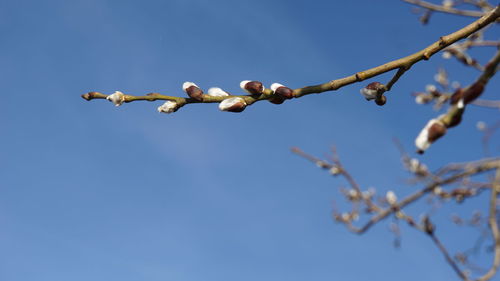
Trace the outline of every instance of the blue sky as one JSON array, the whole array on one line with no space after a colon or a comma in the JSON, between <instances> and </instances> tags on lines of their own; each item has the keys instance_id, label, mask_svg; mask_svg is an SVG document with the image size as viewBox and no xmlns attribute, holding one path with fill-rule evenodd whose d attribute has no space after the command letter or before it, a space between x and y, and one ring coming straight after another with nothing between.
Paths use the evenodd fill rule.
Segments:
<instances>
[{"instance_id":1,"label":"blue sky","mask_svg":"<svg viewBox=\"0 0 500 281\"><path fill-rule=\"evenodd\" d=\"M260 80L268 85L276 81L295 88L340 78L416 51L468 23L471 19L435 14L429 26L421 26L410 6L398 1L384 1L383 5L368 0L352 1L228 1L224 0L116 1L92 0L60 1L0 1L0 62L1 97L0 110L0 279L5 281L104 280L134 281L139 280L292 280L452 280L456 277L426 236L404 228L403 249L394 249L386 222L359 238L331 220L332 202L342 200L336 188L347 183L333 178L291 153L289 147L296 146L315 155L325 156L335 144L344 163L363 187L376 186L383 195L390 188L403 196L416 188L404 185L406 176L391 138L398 137L409 152L413 150L413 139L428 119L438 114L429 107L416 106L410 92L425 89L439 66L448 66L451 78L466 83L473 81L478 73L437 57L414 66L388 94L388 104L382 108L365 101L358 92L362 85L352 85L335 92L301 98L278 106L260 101L240 114L220 112L215 104L186 106L171 116L157 113L155 108L162 103L139 102L116 107L104 100L85 102L79 95L91 91L110 93L116 90L139 95L153 91L182 96L182 82L191 80L206 89L215 85L237 93L241 79ZM434 145L421 159L434 169L450 161L467 161L481 158L480 135L475 128L476 122L498 120L498 111L470 107L463 123ZM452 237L453 227L443 226L438 234L445 235L450 246L478 237L473 230ZM498 78L489 85L483 97L498 98ZM479 199L462 206L465 215L482 206ZM477 56L483 64L494 51L486 49ZM452 204L438 220L445 221L456 206Z\"/></svg>"}]
</instances>

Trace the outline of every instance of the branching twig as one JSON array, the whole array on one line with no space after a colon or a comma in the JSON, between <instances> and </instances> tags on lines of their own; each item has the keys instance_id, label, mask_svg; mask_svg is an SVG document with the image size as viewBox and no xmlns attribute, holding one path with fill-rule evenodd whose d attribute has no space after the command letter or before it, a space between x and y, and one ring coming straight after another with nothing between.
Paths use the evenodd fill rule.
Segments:
<instances>
[{"instance_id":1,"label":"branching twig","mask_svg":"<svg viewBox=\"0 0 500 281\"><path fill-rule=\"evenodd\" d=\"M457 41L463 39L493 22L500 17L500 5L474 22L463 28L446 36L442 36L439 40L425 48L409 56L389 62L385 64L366 70L358 72L350 76L330 81L322 84L304 87L293 90L293 97L297 98L302 96L311 94L337 90L344 86L365 80L396 69L400 70L386 87L390 89L399 77L414 64L423 60L427 60L436 53ZM122 95L121 102L130 102L142 100L150 101L161 100L171 101L176 103L177 108L193 103L219 103L228 98L227 96L213 96L203 95L200 99L169 96L156 93L152 93L145 96ZM270 89L264 89L261 95L238 95L229 97L239 97L243 99L247 106L259 101L268 100L274 96L274 92ZM81 96L86 100L99 99L105 99L109 96L98 92L90 92Z\"/></svg>"}]
</instances>

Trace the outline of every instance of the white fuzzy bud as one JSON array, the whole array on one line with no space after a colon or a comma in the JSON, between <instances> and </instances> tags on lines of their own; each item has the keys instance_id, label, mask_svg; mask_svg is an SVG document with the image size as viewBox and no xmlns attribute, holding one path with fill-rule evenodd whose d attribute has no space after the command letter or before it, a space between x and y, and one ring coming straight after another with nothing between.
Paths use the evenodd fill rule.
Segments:
<instances>
[{"instance_id":1,"label":"white fuzzy bud","mask_svg":"<svg viewBox=\"0 0 500 281\"><path fill-rule=\"evenodd\" d=\"M330 174L332 175L336 175L340 174L340 170L337 166L333 166L329 171Z\"/></svg>"},{"instance_id":2,"label":"white fuzzy bud","mask_svg":"<svg viewBox=\"0 0 500 281\"><path fill-rule=\"evenodd\" d=\"M163 113L167 113L167 114L175 112L178 108L178 104L176 102L172 101L166 101L165 103L157 108L158 112Z\"/></svg>"},{"instance_id":3,"label":"white fuzzy bud","mask_svg":"<svg viewBox=\"0 0 500 281\"><path fill-rule=\"evenodd\" d=\"M443 193L443 190L440 186L436 186L433 190L433 192L434 194L439 196L440 195Z\"/></svg>"},{"instance_id":4,"label":"white fuzzy bud","mask_svg":"<svg viewBox=\"0 0 500 281\"><path fill-rule=\"evenodd\" d=\"M424 95L422 94L420 94L415 97L415 102L418 104L424 104L426 103L426 99Z\"/></svg>"},{"instance_id":5,"label":"white fuzzy bud","mask_svg":"<svg viewBox=\"0 0 500 281\"><path fill-rule=\"evenodd\" d=\"M213 87L209 89L208 90L207 94L210 96L217 97L222 97L229 96L229 94L220 88L218 87Z\"/></svg>"},{"instance_id":6,"label":"white fuzzy bud","mask_svg":"<svg viewBox=\"0 0 500 281\"><path fill-rule=\"evenodd\" d=\"M192 86L194 86L198 88L199 88L195 83L191 82L184 82L182 86L182 89L185 91L187 91L188 88Z\"/></svg>"},{"instance_id":7,"label":"white fuzzy bud","mask_svg":"<svg viewBox=\"0 0 500 281\"><path fill-rule=\"evenodd\" d=\"M391 190L386 193L386 199L387 203L391 205L395 205L397 202L397 198L396 194L392 191Z\"/></svg>"},{"instance_id":8,"label":"white fuzzy bud","mask_svg":"<svg viewBox=\"0 0 500 281\"><path fill-rule=\"evenodd\" d=\"M415 158L412 158L409 162L407 167L409 171L413 173L422 175L427 173L428 169L426 165L419 162L419 160Z\"/></svg>"},{"instance_id":9,"label":"white fuzzy bud","mask_svg":"<svg viewBox=\"0 0 500 281\"><path fill-rule=\"evenodd\" d=\"M125 96L122 92L118 91L116 91L112 94L107 96L106 99L116 105L114 106L119 106L123 104L125 97Z\"/></svg>"},{"instance_id":10,"label":"white fuzzy bud","mask_svg":"<svg viewBox=\"0 0 500 281\"><path fill-rule=\"evenodd\" d=\"M341 220L345 222L346 222L350 221L351 217L348 213L342 213L341 216Z\"/></svg>"},{"instance_id":11,"label":"white fuzzy bud","mask_svg":"<svg viewBox=\"0 0 500 281\"><path fill-rule=\"evenodd\" d=\"M452 56L451 52L447 51L444 51L442 54L442 58L446 59L450 59Z\"/></svg>"},{"instance_id":12,"label":"white fuzzy bud","mask_svg":"<svg viewBox=\"0 0 500 281\"><path fill-rule=\"evenodd\" d=\"M246 103L243 98L237 97L232 97L234 98L229 98L224 100L219 104L219 108L221 111L240 112L244 110L246 106Z\"/></svg>"},{"instance_id":13,"label":"white fuzzy bud","mask_svg":"<svg viewBox=\"0 0 500 281\"><path fill-rule=\"evenodd\" d=\"M364 96L366 100L372 100L376 98L377 96L378 91L374 89L369 89L365 87L365 88L360 89L360 93Z\"/></svg>"},{"instance_id":14,"label":"white fuzzy bud","mask_svg":"<svg viewBox=\"0 0 500 281\"><path fill-rule=\"evenodd\" d=\"M426 88L426 92L431 93L436 92L437 90L436 86L432 84L428 84L427 86L426 84L425 90Z\"/></svg>"}]
</instances>

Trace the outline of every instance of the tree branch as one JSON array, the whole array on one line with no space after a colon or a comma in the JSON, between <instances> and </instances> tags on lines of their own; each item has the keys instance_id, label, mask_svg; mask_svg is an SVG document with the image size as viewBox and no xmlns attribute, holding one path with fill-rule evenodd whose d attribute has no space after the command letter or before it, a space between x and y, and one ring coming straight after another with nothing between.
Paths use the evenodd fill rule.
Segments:
<instances>
[{"instance_id":1,"label":"tree branch","mask_svg":"<svg viewBox=\"0 0 500 281\"><path fill-rule=\"evenodd\" d=\"M500 17L500 5L479 19L463 28L446 36L442 36L439 40L425 48L411 55L387 63L373 68L358 72L350 76L330 81L322 84L304 87L293 90L293 97L297 98L311 94L337 90L347 85L362 81L396 69L400 70L386 87L390 89L400 76L414 64L423 60L427 60L436 53L457 41L463 39L493 22ZM123 95L122 100L125 103L142 100L150 101L161 100L171 101L177 103L178 108L190 103L219 103L231 97L240 97L245 101L246 105L250 105L258 101L267 100L275 97L275 93L270 89L266 89L259 95L215 96L203 95L201 99L177 97L164 95L157 93L153 93L143 96ZM81 96L88 101L90 100L97 99L105 99L109 96L98 92L90 92Z\"/></svg>"}]
</instances>

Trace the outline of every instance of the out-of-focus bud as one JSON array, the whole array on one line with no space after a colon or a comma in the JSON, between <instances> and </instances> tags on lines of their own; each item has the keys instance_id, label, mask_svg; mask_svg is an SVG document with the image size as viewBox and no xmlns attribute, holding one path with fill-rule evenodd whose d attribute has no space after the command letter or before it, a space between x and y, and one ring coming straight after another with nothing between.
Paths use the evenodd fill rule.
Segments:
<instances>
[{"instance_id":1,"label":"out-of-focus bud","mask_svg":"<svg viewBox=\"0 0 500 281\"><path fill-rule=\"evenodd\" d=\"M349 222L351 219L351 217L349 213L342 213L340 217L341 219L341 221L345 222Z\"/></svg>"},{"instance_id":2,"label":"out-of-focus bud","mask_svg":"<svg viewBox=\"0 0 500 281\"><path fill-rule=\"evenodd\" d=\"M450 104L455 104L459 102L462 98L464 103L467 104L473 101L479 97L482 93L484 90L484 84L480 82L477 82L473 84L465 88L466 89L461 88L457 89L455 93L451 96L450 100Z\"/></svg>"},{"instance_id":3,"label":"out-of-focus bud","mask_svg":"<svg viewBox=\"0 0 500 281\"><path fill-rule=\"evenodd\" d=\"M442 187L438 186L437 186L433 189L433 193L438 196L441 196L443 194L443 190Z\"/></svg>"},{"instance_id":4,"label":"out-of-focus bud","mask_svg":"<svg viewBox=\"0 0 500 281\"><path fill-rule=\"evenodd\" d=\"M185 82L182 87L184 91L188 94L188 96L198 101L202 101L203 99L203 92L195 83L191 82Z\"/></svg>"},{"instance_id":5,"label":"out-of-focus bud","mask_svg":"<svg viewBox=\"0 0 500 281\"><path fill-rule=\"evenodd\" d=\"M439 83L442 86L446 88L447 87L449 83L448 79L448 75L445 69L441 68L439 70L438 68L438 73L434 75L434 77L435 81Z\"/></svg>"},{"instance_id":6,"label":"out-of-focus bud","mask_svg":"<svg viewBox=\"0 0 500 281\"><path fill-rule=\"evenodd\" d=\"M329 171L330 174L335 176L341 173L341 171L338 166L332 166Z\"/></svg>"},{"instance_id":7,"label":"out-of-focus bud","mask_svg":"<svg viewBox=\"0 0 500 281\"><path fill-rule=\"evenodd\" d=\"M165 103L157 108L158 112L163 113L167 113L167 114L175 112L179 107L179 105L174 101L166 101Z\"/></svg>"},{"instance_id":8,"label":"out-of-focus bud","mask_svg":"<svg viewBox=\"0 0 500 281\"><path fill-rule=\"evenodd\" d=\"M369 189L362 192L363 199L367 200L372 198L375 194L375 189L372 187L369 188Z\"/></svg>"},{"instance_id":9,"label":"out-of-focus bud","mask_svg":"<svg viewBox=\"0 0 500 281\"><path fill-rule=\"evenodd\" d=\"M454 1L452 0L443 0L442 2L442 6L445 8L452 8L454 4Z\"/></svg>"},{"instance_id":10,"label":"out-of-focus bud","mask_svg":"<svg viewBox=\"0 0 500 281\"><path fill-rule=\"evenodd\" d=\"M426 165L422 163L417 159L416 158L412 158L408 163L407 168L409 171L419 176L423 176L427 175L428 171L428 169Z\"/></svg>"},{"instance_id":11,"label":"out-of-focus bud","mask_svg":"<svg viewBox=\"0 0 500 281\"><path fill-rule=\"evenodd\" d=\"M208 90L207 95L215 97L222 97L229 96L229 94L220 88L218 87L213 87Z\"/></svg>"},{"instance_id":12,"label":"out-of-focus bud","mask_svg":"<svg viewBox=\"0 0 500 281\"><path fill-rule=\"evenodd\" d=\"M430 235L433 235L435 228L434 224L430 221L430 219L426 214L423 219L423 227L425 232Z\"/></svg>"},{"instance_id":13,"label":"out-of-focus bud","mask_svg":"<svg viewBox=\"0 0 500 281\"><path fill-rule=\"evenodd\" d=\"M264 87L262 83L258 81L255 81L245 80L240 82L240 87L247 92L253 95L259 95L263 93L264 91Z\"/></svg>"},{"instance_id":14,"label":"out-of-focus bud","mask_svg":"<svg viewBox=\"0 0 500 281\"><path fill-rule=\"evenodd\" d=\"M361 198L361 194L357 191L353 189L349 189L345 194L348 200L353 201L357 201Z\"/></svg>"},{"instance_id":15,"label":"out-of-focus bud","mask_svg":"<svg viewBox=\"0 0 500 281\"><path fill-rule=\"evenodd\" d=\"M421 131L415 140L415 144L417 148L417 152L421 154L427 149L429 148L431 144L444 135L445 135L446 131L447 130L445 126L440 120L436 119L431 119Z\"/></svg>"},{"instance_id":16,"label":"out-of-focus bud","mask_svg":"<svg viewBox=\"0 0 500 281\"><path fill-rule=\"evenodd\" d=\"M106 99L116 105L114 106L118 106L122 105L125 99L125 95L121 92L120 91L116 91L112 94L107 96Z\"/></svg>"},{"instance_id":17,"label":"out-of-focus bud","mask_svg":"<svg viewBox=\"0 0 500 281\"><path fill-rule=\"evenodd\" d=\"M365 87L360 90L360 93L364 96L366 100L371 100L375 99L379 96L384 92L384 85L383 85L379 82L372 82Z\"/></svg>"},{"instance_id":18,"label":"out-of-focus bud","mask_svg":"<svg viewBox=\"0 0 500 281\"><path fill-rule=\"evenodd\" d=\"M221 111L236 112L241 112L245 109L247 105L243 98L238 97L234 97L232 98L228 98L224 100L219 104L219 108Z\"/></svg>"},{"instance_id":19,"label":"out-of-focus bud","mask_svg":"<svg viewBox=\"0 0 500 281\"><path fill-rule=\"evenodd\" d=\"M417 94L415 98L415 102L418 104L426 104L427 102L425 98L425 95L423 94Z\"/></svg>"},{"instance_id":20,"label":"out-of-focus bud","mask_svg":"<svg viewBox=\"0 0 500 281\"><path fill-rule=\"evenodd\" d=\"M480 131L485 131L487 127L486 123L483 121L478 121L476 124L476 128Z\"/></svg>"},{"instance_id":21,"label":"out-of-focus bud","mask_svg":"<svg viewBox=\"0 0 500 281\"><path fill-rule=\"evenodd\" d=\"M425 88L426 92L430 94L435 95L439 94L439 93L436 86L432 84L427 84Z\"/></svg>"},{"instance_id":22,"label":"out-of-focus bud","mask_svg":"<svg viewBox=\"0 0 500 281\"><path fill-rule=\"evenodd\" d=\"M290 99L294 97L293 94L293 90L278 83L273 83L270 88L276 95L281 97L284 99Z\"/></svg>"},{"instance_id":23,"label":"out-of-focus bud","mask_svg":"<svg viewBox=\"0 0 500 281\"><path fill-rule=\"evenodd\" d=\"M397 202L397 197L395 193L393 191L389 190L386 194L386 200L389 205L391 205L391 206L396 204Z\"/></svg>"},{"instance_id":24,"label":"out-of-focus bud","mask_svg":"<svg viewBox=\"0 0 500 281\"><path fill-rule=\"evenodd\" d=\"M461 86L460 82L456 81L454 81L451 83L451 87L454 89L457 89L461 87Z\"/></svg>"},{"instance_id":25,"label":"out-of-focus bud","mask_svg":"<svg viewBox=\"0 0 500 281\"><path fill-rule=\"evenodd\" d=\"M446 59L450 59L452 56L451 52L447 51L444 51L442 54L442 58Z\"/></svg>"},{"instance_id":26,"label":"out-of-focus bud","mask_svg":"<svg viewBox=\"0 0 500 281\"><path fill-rule=\"evenodd\" d=\"M415 102L418 104L426 104L432 101L433 99L433 97L431 95L420 92L421 93L415 93Z\"/></svg>"}]
</instances>

